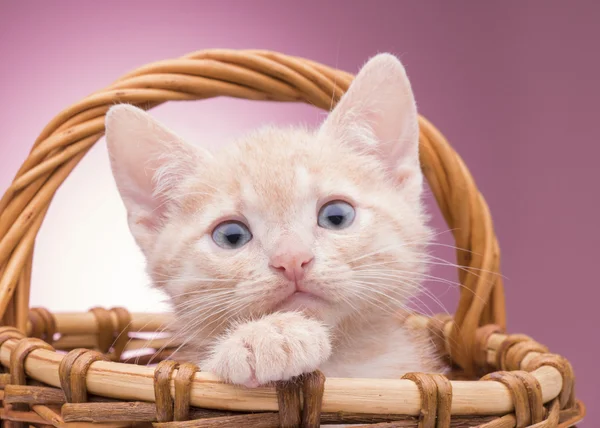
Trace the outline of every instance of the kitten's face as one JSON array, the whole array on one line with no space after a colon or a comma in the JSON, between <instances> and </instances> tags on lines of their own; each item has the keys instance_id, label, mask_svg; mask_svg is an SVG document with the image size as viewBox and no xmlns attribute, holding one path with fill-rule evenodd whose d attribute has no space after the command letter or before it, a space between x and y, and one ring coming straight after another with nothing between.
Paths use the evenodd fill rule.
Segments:
<instances>
[{"instance_id":1,"label":"kitten's face","mask_svg":"<svg viewBox=\"0 0 600 428\"><path fill-rule=\"evenodd\" d=\"M368 318L369 314L398 310L416 290L427 233L420 199L422 178L418 162L418 130L416 109L408 81L400 62L388 55L378 55L365 66L343 99L318 131L263 129L214 154L184 143L142 111L128 106L113 107L107 117L107 138L115 177L127 208L131 230L148 259L148 270L156 285L168 292L181 318L197 321L197 328L219 329L234 317L244 318L282 310L301 310L334 326L349 316Z\"/></svg>"}]
</instances>

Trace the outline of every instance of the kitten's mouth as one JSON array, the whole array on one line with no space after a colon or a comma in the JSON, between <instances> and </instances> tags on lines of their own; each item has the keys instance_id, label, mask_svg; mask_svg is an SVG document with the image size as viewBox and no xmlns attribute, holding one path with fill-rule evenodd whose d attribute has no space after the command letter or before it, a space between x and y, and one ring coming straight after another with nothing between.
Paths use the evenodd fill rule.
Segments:
<instances>
[{"instance_id":1,"label":"kitten's mouth","mask_svg":"<svg viewBox=\"0 0 600 428\"><path fill-rule=\"evenodd\" d=\"M307 310L316 309L326 303L324 299L308 291L304 291L296 290L277 305L277 310L289 311L296 310Z\"/></svg>"}]
</instances>

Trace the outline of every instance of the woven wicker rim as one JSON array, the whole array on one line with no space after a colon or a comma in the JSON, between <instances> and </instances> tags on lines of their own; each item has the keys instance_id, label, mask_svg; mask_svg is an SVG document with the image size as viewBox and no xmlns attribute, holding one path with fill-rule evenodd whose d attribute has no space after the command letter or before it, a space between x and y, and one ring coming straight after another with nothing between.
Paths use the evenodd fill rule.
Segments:
<instances>
[{"instance_id":1,"label":"woven wicker rim","mask_svg":"<svg viewBox=\"0 0 600 428\"><path fill-rule=\"evenodd\" d=\"M181 427L240 426L250 424L273 427L300 426L300 411L303 426L317 427L321 423L403 421L403 427L427 427L472 426L482 424L482 428L522 427L543 422L538 428L566 427L580 420L586 411L583 405L575 400L573 369L563 357L548 353L547 348L524 335L504 335L499 326L488 325L478 329L476 343L480 356L478 367L486 372L495 369L503 370L490 373L477 382L450 381L437 374L409 373L401 379L329 379L315 372L299 382L255 389L246 389L223 383L209 373L203 373L190 363L180 364L167 360L160 362L157 368L112 362L121 360L119 339L124 323L130 331L156 331L171 318L166 314L130 314L122 308L105 309L95 308L86 313L53 313L41 308L33 308L30 314L29 335L44 338L27 337L12 327L0 327L0 362L10 369L10 374L0 374L0 388L4 386L5 411L0 410L0 419L13 418L31 422L44 405L61 403L61 408L42 415L45 421L78 422L156 421L169 424L195 418ZM453 323L451 318L411 315L404 321L407 327L428 331L433 339L442 339L440 353L448 346ZM90 402L88 394L127 400L123 402ZM154 347L144 339L126 343L129 349L138 349L138 345ZM32 404L31 411L19 414L10 405ZM304 390L304 404L294 398L299 386ZM26 385L26 376L42 382L43 386ZM71 350L67 355L57 353L54 349ZM240 414L231 412L263 412L258 414ZM54 333L60 333L60 339L53 341ZM107 336L117 341L104 341ZM175 394L171 394L174 378Z\"/></svg>"}]
</instances>

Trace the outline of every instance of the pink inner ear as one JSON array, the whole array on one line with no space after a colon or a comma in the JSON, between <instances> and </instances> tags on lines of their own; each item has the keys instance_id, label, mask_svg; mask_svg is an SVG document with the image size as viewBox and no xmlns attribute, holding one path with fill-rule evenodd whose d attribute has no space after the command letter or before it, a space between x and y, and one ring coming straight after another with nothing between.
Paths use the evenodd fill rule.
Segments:
<instances>
[{"instance_id":1,"label":"pink inner ear","mask_svg":"<svg viewBox=\"0 0 600 428\"><path fill-rule=\"evenodd\" d=\"M417 179L422 182L420 171L420 167L406 166L402 166L395 170L394 179L396 185L401 186L405 184L411 180Z\"/></svg>"},{"instance_id":2,"label":"pink inner ear","mask_svg":"<svg viewBox=\"0 0 600 428\"><path fill-rule=\"evenodd\" d=\"M402 64L394 57L388 54L381 54L370 60L361 70L347 92L342 98L322 127L327 135L351 143L361 152L368 151L378 156L387 169L400 181L404 181L412 174L418 171L418 116L414 99L410 85ZM352 141L347 140L352 137Z\"/></svg>"},{"instance_id":3,"label":"pink inner ear","mask_svg":"<svg viewBox=\"0 0 600 428\"><path fill-rule=\"evenodd\" d=\"M159 222L158 222L156 217L144 216L139 216L135 221L135 225L140 225L149 230L157 230L159 226Z\"/></svg>"},{"instance_id":4,"label":"pink inner ear","mask_svg":"<svg viewBox=\"0 0 600 428\"><path fill-rule=\"evenodd\" d=\"M155 191L156 190L152 179L146 179L145 181L133 186L129 191L128 198L137 209L132 210L131 214L135 214L135 224L142 225L150 230L158 230L162 223L166 214L168 197L164 195L157 195ZM139 190L140 185L144 187L143 190Z\"/></svg>"}]
</instances>

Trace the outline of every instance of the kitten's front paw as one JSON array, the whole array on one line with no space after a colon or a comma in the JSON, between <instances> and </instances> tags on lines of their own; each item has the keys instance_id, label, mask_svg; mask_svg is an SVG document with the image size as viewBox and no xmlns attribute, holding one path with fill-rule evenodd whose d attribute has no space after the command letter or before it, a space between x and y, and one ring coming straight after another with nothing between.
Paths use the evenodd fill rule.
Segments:
<instances>
[{"instance_id":1,"label":"kitten's front paw","mask_svg":"<svg viewBox=\"0 0 600 428\"><path fill-rule=\"evenodd\" d=\"M202 369L216 374L231 383L254 387L273 381L287 380L295 376L316 370L331 355L331 345L327 328L318 321L306 318L299 313L276 313L258 320L239 325L232 332L216 345L210 358L201 365Z\"/></svg>"}]
</instances>

